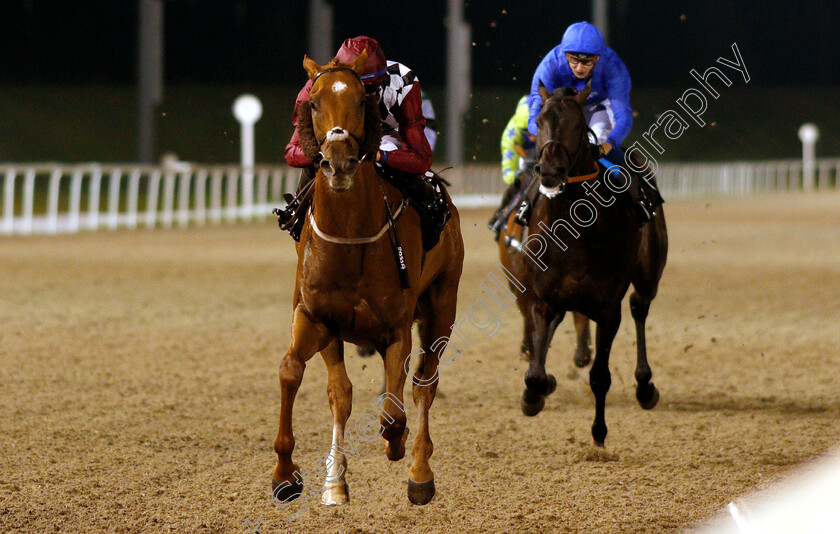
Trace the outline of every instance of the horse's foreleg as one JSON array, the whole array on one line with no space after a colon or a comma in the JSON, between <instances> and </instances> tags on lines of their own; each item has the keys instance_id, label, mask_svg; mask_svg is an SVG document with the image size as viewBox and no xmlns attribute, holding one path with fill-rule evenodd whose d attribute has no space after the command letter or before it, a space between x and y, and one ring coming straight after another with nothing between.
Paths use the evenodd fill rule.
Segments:
<instances>
[{"instance_id":1,"label":"horse's foreleg","mask_svg":"<svg viewBox=\"0 0 840 534\"><path fill-rule=\"evenodd\" d=\"M586 366L591 362L592 350L589 323L589 319L584 315L575 311L573 314L576 333L576 348L574 356L574 362L577 367L582 368Z\"/></svg>"},{"instance_id":2,"label":"horse's foreleg","mask_svg":"<svg viewBox=\"0 0 840 534\"><path fill-rule=\"evenodd\" d=\"M604 314L596 329L596 349L595 358L590 371L590 386L595 397L596 405L596 413L594 422L592 426L592 435L596 446L603 447L605 438L607 434L607 427L605 423L605 405L606 397L611 385L611 376L609 368L609 360L612 344L619 327L621 319L620 303L615 306L615 310Z\"/></svg>"},{"instance_id":3,"label":"horse's foreleg","mask_svg":"<svg viewBox=\"0 0 840 534\"><path fill-rule=\"evenodd\" d=\"M643 409L651 409L655 407L659 399L659 391L651 381L652 373L647 360L645 326L650 304L650 300L644 300L635 290L630 297L631 314L635 322L637 345L637 364L635 372L635 377L637 382L636 395L638 401Z\"/></svg>"},{"instance_id":4,"label":"horse's foreleg","mask_svg":"<svg viewBox=\"0 0 840 534\"><path fill-rule=\"evenodd\" d=\"M405 453L405 443L408 433L403 395L404 386L406 377L405 363L411 348L411 324L398 329L395 334L395 339L386 351L385 358L386 392L379 397L378 405L383 438L388 459L394 461L402 459Z\"/></svg>"},{"instance_id":5,"label":"horse's foreleg","mask_svg":"<svg viewBox=\"0 0 840 534\"><path fill-rule=\"evenodd\" d=\"M530 364L525 377L526 388L520 400L520 407L525 415L533 416L539 413L544 406L546 396L552 393L556 388L557 383L555 377L545 372L545 363L548 349L553 334L563 317L565 313L556 313L546 306L539 303L533 303L528 310L526 320L526 328L530 327Z\"/></svg>"},{"instance_id":6,"label":"horse's foreleg","mask_svg":"<svg viewBox=\"0 0 840 534\"><path fill-rule=\"evenodd\" d=\"M352 385L347 375L344 360L344 343L339 340L333 340L321 353L328 370L328 394L330 406L334 419L331 448L329 456L326 460L326 477L321 502L325 505L337 505L346 504L349 500L349 489L346 483L345 476L347 465L345 454L345 426L352 409Z\"/></svg>"},{"instance_id":7,"label":"horse's foreleg","mask_svg":"<svg viewBox=\"0 0 840 534\"><path fill-rule=\"evenodd\" d=\"M443 289L433 287L429 289L430 299L426 303L421 321L420 335L423 352L423 357L413 376L413 399L418 412L418 432L412 449L414 460L410 472L408 490L408 499L414 504L423 505L431 501L435 494L434 475L429 463L434 448L429 429L429 411L434 401L439 380L440 363L449 342L450 327L455 321L457 286ZM455 357L450 357L446 363L451 363Z\"/></svg>"},{"instance_id":8,"label":"horse's foreleg","mask_svg":"<svg viewBox=\"0 0 840 534\"><path fill-rule=\"evenodd\" d=\"M326 328L313 322L297 306L293 316L290 348L280 364L279 375L281 392L279 429L274 444L274 449L278 456L278 463L273 472L273 497L279 503L285 503L299 497L304 489L304 480L292 458L295 442L292 427L292 412L296 394L302 380L306 362L318 351L322 349L330 340L329 334Z\"/></svg>"}]
</instances>

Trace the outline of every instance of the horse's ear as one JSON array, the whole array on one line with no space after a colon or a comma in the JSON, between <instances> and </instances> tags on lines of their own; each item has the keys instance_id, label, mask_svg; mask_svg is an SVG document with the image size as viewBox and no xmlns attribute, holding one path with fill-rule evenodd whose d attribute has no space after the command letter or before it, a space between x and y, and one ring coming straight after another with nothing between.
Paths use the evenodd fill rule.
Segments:
<instances>
[{"instance_id":1,"label":"horse's ear","mask_svg":"<svg viewBox=\"0 0 840 534\"><path fill-rule=\"evenodd\" d=\"M350 68L356 72L360 76L364 74L364 68L367 61L368 55L366 48L354 61Z\"/></svg>"},{"instance_id":2,"label":"horse's ear","mask_svg":"<svg viewBox=\"0 0 840 534\"><path fill-rule=\"evenodd\" d=\"M538 92L544 104L549 98L550 98L551 94L546 88L540 80L538 87Z\"/></svg>"},{"instance_id":3,"label":"horse's ear","mask_svg":"<svg viewBox=\"0 0 840 534\"><path fill-rule=\"evenodd\" d=\"M591 86L592 82L591 77L585 87L581 92L577 94L575 98L581 106L583 106L591 92Z\"/></svg>"},{"instance_id":4,"label":"horse's ear","mask_svg":"<svg viewBox=\"0 0 840 534\"><path fill-rule=\"evenodd\" d=\"M310 79L310 80L314 80L315 76L322 70L322 67L316 62L310 58L305 54L303 62L303 67L306 71Z\"/></svg>"}]
</instances>

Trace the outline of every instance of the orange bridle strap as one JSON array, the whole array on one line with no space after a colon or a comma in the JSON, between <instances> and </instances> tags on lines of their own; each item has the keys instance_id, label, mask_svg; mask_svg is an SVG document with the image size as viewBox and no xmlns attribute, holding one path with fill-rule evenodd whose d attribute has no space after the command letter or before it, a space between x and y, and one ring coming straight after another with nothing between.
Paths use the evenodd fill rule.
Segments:
<instances>
[{"instance_id":1,"label":"orange bridle strap","mask_svg":"<svg viewBox=\"0 0 840 534\"><path fill-rule=\"evenodd\" d=\"M597 177L599 170L598 166L596 163L594 173L578 176L572 177L568 177L567 183L576 183L586 181Z\"/></svg>"}]
</instances>

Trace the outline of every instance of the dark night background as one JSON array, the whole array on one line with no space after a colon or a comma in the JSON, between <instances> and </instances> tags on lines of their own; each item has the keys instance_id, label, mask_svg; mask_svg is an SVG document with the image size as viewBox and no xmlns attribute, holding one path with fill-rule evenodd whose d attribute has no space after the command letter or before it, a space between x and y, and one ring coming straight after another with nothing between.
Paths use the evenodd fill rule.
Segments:
<instances>
[{"instance_id":1,"label":"dark night background","mask_svg":"<svg viewBox=\"0 0 840 534\"><path fill-rule=\"evenodd\" d=\"M696 129L669 149L668 157L683 159L747 159L797 156L796 127L806 120L816 121L823 131L817 154L838 155L839 133L817 119L838 114L840 91L840 9L835 2L732 1L612 0L609 43L628 66L635 87L630 101L637 113L634 136L643 131L688 88L698 85L688 74L692 67L702 72L720 57L732 58L731 44L736 41L752 80L733 77L733 87L721 89L721 99L711 102L706 116L718 131ZM0 159L125 160L133 158L136 115L137 2L133 0L4 0L0 36L0 112L4 123ZM257 127L259 159L266 162L282 161L282 148L291 129L288 123L294 91L306 80L300 61L307 50L308 2L257 0L168 0L164 7L165 91L157 144L189 159L235 161L236 124L229 114L233 96L250 90L262 98L266 112ZM481 160L491 160L497 151L498 137L520 94L527 91L534 69L543 55L558 43L567 24L589 18L590 2L475 0L466 3L465 16L473 29L472 80L475 99L466 123L472 135L466 151ZM359 0L333 3L335 48L343 38L364 33L378 38L388 56L413 68L437 102L438 116L444 116L446 0L407 2Z\"/></svg>"}]
</instances>

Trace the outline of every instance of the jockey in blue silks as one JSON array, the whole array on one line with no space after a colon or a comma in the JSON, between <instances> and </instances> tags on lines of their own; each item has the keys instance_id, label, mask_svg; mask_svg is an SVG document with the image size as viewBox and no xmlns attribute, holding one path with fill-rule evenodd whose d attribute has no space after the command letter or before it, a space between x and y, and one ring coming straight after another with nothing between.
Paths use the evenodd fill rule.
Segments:
<instances>
[{"instance_id":1,"label":"jockey in blue silks","mask_svg":"<svg viewBox=\"0 0 840 534\"><path fill-rule=\"evenodd\" d=\"M631 82L628 70L616 53L605 44L602 34L595 26L587 22L579 22L568 27L560 44L547 54L540 63L533 77L530 95L529 132L535 136L537 131L536 120L543 104L538 92L540 81L549 92L561 87L571 87L580 93L591 79L591 92L583 108L590 127L598 138L592 141L604 148L604 153L608 154L614 149L620 149L620 144L630 132L633 122L629 98Z\"/></svg>"},{"instance_id":2,"label":"jockey in blue silks","mask_svg":"<svg viewBox=\"0 0 840 534\"><path fill-rule=\"evenodd\" d=\"M540 82L550 92L562 87L571 87L580 93L591 80L591 91L583 109L588 124L595 136L592 140L595 159L606 158L607 168L613 164L624 165L624 153L620 145L629 133L633 123L632 112L629 102L631 82L628 70L616 53L605 44L603 36L597 27L587 22L578 22L569 26L563 36L561 43L549 52L538 65L531 83L528 131L535 136L537 132L536 119L543 105L538 89ZM641 223L647 222L655 214L654 210L663 201L654 186L642 179L639 188L631 188L630 192L639 207ZM525 205L519 218L526 222L529 209Z\"/></svg>"}]
</instances>

